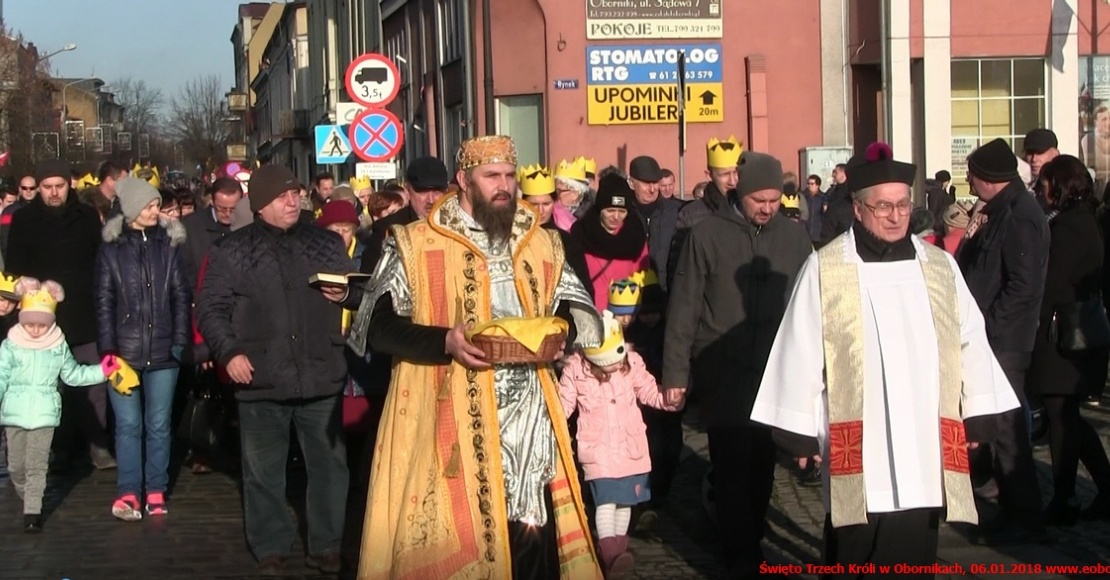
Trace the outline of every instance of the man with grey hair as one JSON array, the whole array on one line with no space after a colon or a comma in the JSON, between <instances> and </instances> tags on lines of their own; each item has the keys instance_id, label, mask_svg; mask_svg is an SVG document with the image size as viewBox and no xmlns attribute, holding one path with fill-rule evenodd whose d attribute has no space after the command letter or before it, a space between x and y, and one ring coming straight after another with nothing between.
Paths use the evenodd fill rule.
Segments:
<instances>
[{"instance_id":1,"label":"man with grey hair","mask_svg":"<svg viewBox=\"0 0 1110 580\"><path fill-rule=\"evenodd\" d=\"M848 174L855 222L804 263L774 341L750 419L774 428L774 441L803 467L814 461L826 467L824 563L929 566L936 562L939 519L944 512L948 521L977 522L977 514L968 473L968 449L993 437L994 416L1017 407L1017 400L989 345L983 317L954 260L946 252L910 234L909 221L913 206L910 189L917 167L893 160L886 144L872 144L864 162L852 165Z\"/></svg>"}]
</instances>

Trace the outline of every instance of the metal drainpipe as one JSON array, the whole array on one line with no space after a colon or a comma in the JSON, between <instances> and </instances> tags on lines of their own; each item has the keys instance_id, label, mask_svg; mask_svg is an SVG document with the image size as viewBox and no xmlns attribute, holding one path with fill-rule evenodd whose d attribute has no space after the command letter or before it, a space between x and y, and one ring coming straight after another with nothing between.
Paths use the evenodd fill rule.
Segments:
<instances>
[{"instance_id":1,"label":"metal drainpipe","mask_svg":"<svg viewBox=\"0 0 1110 580\"><path fill-rule=\"evenodd\" d=\"M465 89L464 103L465 115L464 138L471 138L474 133L474 121L476 117L475 102L476 95L473 74L475 69L474 44L472 33L474 27L472 21L471 0L462 0L465 26L463 27L464 41L463 77ZM437 67L439 71L440 88L441 92L443 85L442 67ZM446 119L446 107L441 104L440 109L444 119ZM454 130L452 127L445 130ZM453 151L448 153L453 155Z\"/></svg>"},{"instance_id":2,"label":"metal drainpipe","mask_svg":"<svg viewBox=\"0 0 1110 580\"><path fill-rule=\"evenodd\" d=\"M485 131L487 135L493 135L497 132L495 114L493 68L492 41L490 7L490 0L483 0L483 18L484 88L483 93L485 109Z\"/></svg>"}]
</instances>

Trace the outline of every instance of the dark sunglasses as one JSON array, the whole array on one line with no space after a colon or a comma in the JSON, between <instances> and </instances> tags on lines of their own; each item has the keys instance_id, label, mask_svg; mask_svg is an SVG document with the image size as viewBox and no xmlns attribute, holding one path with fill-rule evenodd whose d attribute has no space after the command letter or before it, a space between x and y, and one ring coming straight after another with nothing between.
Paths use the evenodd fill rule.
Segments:
<instances>
[{"instance_id":1,"label":"dark sunglasses","mask_svg":"<svg viewBox=\"0 0 1110 580\"><path fill-rule=\"evenodd\" d=\"M21 185L20 187L19 185L19 189L25 191L32 191L37 188L34 187L36 186L29 186L31 187Z\"/></svg>"}]
</instances>

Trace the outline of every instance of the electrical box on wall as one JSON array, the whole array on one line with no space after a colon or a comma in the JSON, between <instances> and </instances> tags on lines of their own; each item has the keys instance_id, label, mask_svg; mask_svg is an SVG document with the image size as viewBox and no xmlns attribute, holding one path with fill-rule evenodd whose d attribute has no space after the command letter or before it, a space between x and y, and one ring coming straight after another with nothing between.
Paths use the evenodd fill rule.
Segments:
<instances>
[{"instance_id":1,"label":"electrical box on wall","mask_svg":"<svg viewBox=\"0 0 1110 580\"><path fill-rule=\"evenodd\" d=\"M822 189L827 189L831 184L832 171L838 163L847 163L852 154L852 148L844 146L818 146L816 147L807 147L799 150L799 164L800 172L799 179L800 183L805 183L805 179L810 175L818 175L821 179Z\"/></svg>"}]
</instances>

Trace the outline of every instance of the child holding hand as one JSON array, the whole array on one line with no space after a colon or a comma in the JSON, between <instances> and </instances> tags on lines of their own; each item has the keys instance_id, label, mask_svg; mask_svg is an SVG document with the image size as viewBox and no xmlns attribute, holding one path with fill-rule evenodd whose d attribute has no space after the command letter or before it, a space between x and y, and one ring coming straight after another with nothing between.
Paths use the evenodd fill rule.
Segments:
<instances>
[{"instance_id":1,"label":"child holding hand","mask_svg":"<svg viewBox=\"0 0 1110 580\"><path fill-rule=\"evenodd\" d=\"M66 343L65 336L55 323L55 308L64 298L64 292L59 283L23 277L15 285L15 292L20 298L19 322L9 330L7 338L0 346L0 425L4 426L8 444L8 464L11 481L24 503L24 532L39 533L42 528L41 512L50 449L55 427L59 426L61 411L61 398L57 388L59 379L70 386L90 386L104 382L118 366L113 364L112 357L106 357L100 365L81 365L76 362Z\"/></svg>"},{"instance_id":2,"label":"child holding hand","mask_svg":"<svg viewBox=\"0 0 1110 580\"><path fill-rule=\"evenodd\" d=\"M649 477L651 466L645 427L637 402L659 409L678 410L667 405L655 379L648 371L641 357L626 344L620 324L611 311L604 311L605 340L600 347L576 353L567 359L560 382L560 397L566 417L578 410L577 434L578 456L597 508L595 520L602 563L607 578L617 577L630 571L634 565L633 555L628 551L628 530L633 506L650 500Z\"/></svg>"}]
</instances>

